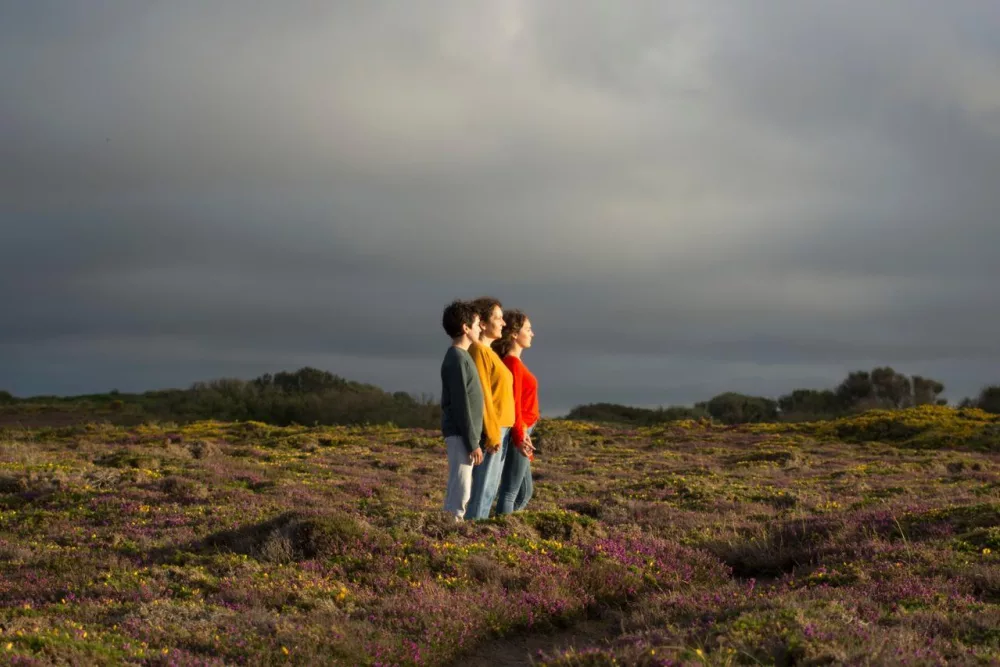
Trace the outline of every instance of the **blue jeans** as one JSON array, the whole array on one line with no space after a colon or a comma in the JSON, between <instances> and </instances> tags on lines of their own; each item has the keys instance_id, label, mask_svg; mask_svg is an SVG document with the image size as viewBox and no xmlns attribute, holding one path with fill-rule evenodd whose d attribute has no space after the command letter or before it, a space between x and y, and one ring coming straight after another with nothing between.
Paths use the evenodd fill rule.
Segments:
<instances>
[{"instance_id":1,"label":"blue jeans","mask_svg":"<svg viewBox=\"0 0 1000 667\"><path fill-rule=\"evenodd\" d=\"M498 493L497 514L507 514L524 509L533 494L533 483L531 475L531 463L528 457L519 451L512 441L509 446L508 454L505 461ZM526 430L528 435L533 431L534 424ZM510 439L514 439L512 434Z\"/></svg>"},{"instance_id":2,"label":"blue jeans","mask_svg":"<svg viewBox=\"0 0 1000 667\"><path fill-rule=\"evenodd\" d=\"M490 511L497 492L508 449L511 428L500 428L502 446L496 453L484 452L482 463L474 467L472 473L472 487L471 496L464 515L466 519L484 519L489 517Z\"/></svg>"}]
</instances>

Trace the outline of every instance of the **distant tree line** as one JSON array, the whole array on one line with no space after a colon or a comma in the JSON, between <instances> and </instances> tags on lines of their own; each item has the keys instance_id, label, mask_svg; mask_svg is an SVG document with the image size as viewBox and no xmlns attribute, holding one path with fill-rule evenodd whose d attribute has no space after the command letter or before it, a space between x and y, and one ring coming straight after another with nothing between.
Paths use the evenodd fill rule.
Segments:
<instances>
[{"instance_id":1,"label":"distant tree line","mask_svg":"<svg viewBox=\"0 0 1000 667\"><path fill-rule=\"evenodd\" d=\"M690 407L676 406L647 409L607 403L600 403L577 406L570 411L568 419L616 422L637 425L649 425L684 419L711 418L727 424L831 419L874 408L898 409L927 404L945 405L947 401L939 396L945 388L942 382L917 375L910 377L889 367L879 367L869 371L853 371L834 389L797 389L774 400L766 397L726 392ZM977 399L967 398L960 403L960 407L977 407L1000 415L1000 385L985 387Z\"/></svg>"},{"instance_id":2,"label":"distant tree line","mask_svg":"<svg viewBox=\"0 0 1000 667\"><path fill-rule=\"evenodd\" d=\"M696 419L708 417L708 413L702 408L693 408L682 406L674 406L649 409L610 403L596 403L574 407L566 417L572 420L623 423L639 426L647 426L685 419Z\"/></svg>"},{"instance_id":3,"label":"distant tree line","mask_svg":"<svg viewBox=\"0 0 1000 667\"><path fill-rule=\"evenodd\" d=\"M0 403L8 413L32 408L49 411L86 413L117 422L133 422L151 420L186 422L203 419L234 420L252 420L279 425L385 424L390 422L402 427L438 428L440 424L440 406L434 397L416 397L404 392L389 393L376 386L348 380L322 370L306 367L293 372L266 374L252 380L222 379L195 383L190 388L149 391L139 394L128 394L114 390L108 393L71 397L43 396L17 400L7 392L0 392Z\"/></svg>"},{"instance_id":4,"label":"distant tree line","mask_svg":"<svg viewBox=\"0 0 1000 667\"><path fill-rule=\"evenodd\" d=\"M150 420L185 422L203 419L252 420L279 425L385 424L434 429L440 426L440 405L434 396L415 397L405 392L387 392L376 386L353 381L308 366L293 372L270 373L248 381L226 378L196 383L187 389L154 390L138 394L117 392L68 397L42 396L20 399L0 389L0 415L36 414L49 412L130 424ZM873 408L899 409L924 404L945 404L943 383L917 375L909 377L886 366L867 371L852 371L835 389L797 389L776 399L727 391L693 406L673 406L648 409L608 403L586 404L571 409L567 419L612 422L643 426L685 419L710 418L726 424L830 419ZM983 388L978 397L962 399L958 407L975 407L1000 415L1000 384Z\"/></svg>"}]
</instances>

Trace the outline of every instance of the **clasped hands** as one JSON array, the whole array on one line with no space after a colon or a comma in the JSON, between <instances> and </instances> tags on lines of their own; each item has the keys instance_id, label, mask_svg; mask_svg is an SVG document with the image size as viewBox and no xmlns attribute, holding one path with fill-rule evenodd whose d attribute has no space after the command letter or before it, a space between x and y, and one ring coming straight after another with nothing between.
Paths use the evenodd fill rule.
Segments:
<instances>
[{"instance_id":1,"label":"clasped hands","mask_svg":"<svg viewBox=\"0 0 1000 667\"><path fill-rule=\"evenodd\" d=\"M484 444L469 455L472 465L476 466L481 464L484 458L484 449L491 453L495 453L501 450L501 444ZM523 455L530 457L534 453L535 448L529 435L526 435L524 439L520 444L516 445Z\"/></svg>"}]
</instances>

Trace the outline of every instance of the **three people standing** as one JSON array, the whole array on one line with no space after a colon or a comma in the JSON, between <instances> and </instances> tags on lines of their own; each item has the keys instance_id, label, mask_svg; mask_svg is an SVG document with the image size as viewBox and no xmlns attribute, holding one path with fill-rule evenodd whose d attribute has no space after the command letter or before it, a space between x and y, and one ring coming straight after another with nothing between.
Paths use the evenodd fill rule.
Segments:
<instances>
[{"instance_id":1,"label":"three people standing","mask_svg":"<svg viewBox=\"0 0 1000 667\"><path fill-rule=\"evenodd\" d=\"M503 311L501 303L492 297L483 297L470 303L455 302L445 309L444 325L453 342L442 364L442 431L448 448L449 480L444 509L458 520L487 518L500 490L497 515L523 509L533 494L530 465L534 450L530 435L538 418L537 381L520 359L521 352L530 346L534 335L527 317L520 311ZM481 405L480 438L472 440L477 434L470 425L477 415L471 405ZM471 360L479 379L479 393L469 383L469 366L466 357ZM478 319L479 332L469 323ZM470 316L465 308L471 308L474 316Z\"/></svg>"}]
</instances>

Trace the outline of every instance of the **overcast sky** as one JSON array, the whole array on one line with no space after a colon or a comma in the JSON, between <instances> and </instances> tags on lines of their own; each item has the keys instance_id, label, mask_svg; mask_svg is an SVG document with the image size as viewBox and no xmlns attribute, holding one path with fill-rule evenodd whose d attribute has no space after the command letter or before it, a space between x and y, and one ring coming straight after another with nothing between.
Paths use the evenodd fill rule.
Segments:
<instances>
[{"instance_id":1,"label":"overcast sky","mask_svg":"<svg viewBox=\"0 0 1000 667\"><path fill-rule=\"evenodd\" d=\"M798 387L833 387L848 371L882 365L943 380L953 401L1000 379L1000 4L981 0L722 0L264 1L0 0L0 387L19 395L185 387L194 381L314 366L389 389L438 394L440 360L449 342L440 326L441 309L453 298L492 294L528 313L538 336L524 359L540 378L543 413L559 415L578 403L608 401L650 406L694 402L728 389L774 396Z\"/></svg>"}]
</instances>

